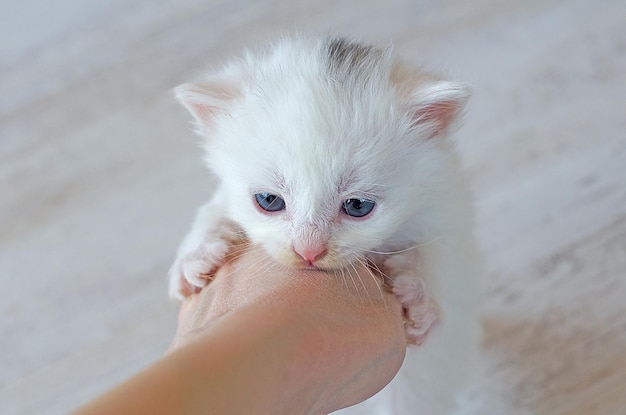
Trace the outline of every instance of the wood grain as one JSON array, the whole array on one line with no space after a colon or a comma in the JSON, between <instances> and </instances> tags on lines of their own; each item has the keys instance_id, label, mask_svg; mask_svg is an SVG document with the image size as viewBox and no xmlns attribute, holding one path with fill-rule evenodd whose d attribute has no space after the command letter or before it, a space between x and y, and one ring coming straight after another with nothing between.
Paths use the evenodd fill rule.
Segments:
<instances>
[{"instance_id":1,"label":"wood grain","mask_svg":"<svg viewBox=\"0 0 626 415\"><path fill-rule=\"evenodd\" d=\"M205 200L211 188L184 111L173 102L171 88L196 76L201 69L293 29L323 33L335 31L382 44L391 44L408 59L472 84L475 92L459 144L477 200L477 233L486 261L484 313L486 335L482 376L466 414L621 415L626 407L626 180L626 30L626 9L620 1L479 1L415 2L396 0L339 1L176 1L102 0L5 2L0 7L0 184L0 414L53 414L66 412L160 357L174 332L176 308L167 301L165 272L197 206Z\"/></svg>"}]
</instances>

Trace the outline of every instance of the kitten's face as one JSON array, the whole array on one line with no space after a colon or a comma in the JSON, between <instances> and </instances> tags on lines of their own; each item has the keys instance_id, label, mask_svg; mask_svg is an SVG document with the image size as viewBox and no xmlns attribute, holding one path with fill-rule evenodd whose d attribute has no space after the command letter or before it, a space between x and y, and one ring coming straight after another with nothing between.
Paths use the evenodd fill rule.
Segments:
<instances>
[{"instance_id":1,"label":"kitten's face","mask_svg":"<svg viewBox=\"0 0 626 415\"><path fill-rule=\"evenodd\" d=\"M357 108L341 108L339 103L314 101L285 96L268 109L268 102L252 99L223 126L230 138L216 141L209 149L209 164L222 180L230 198L227 202L231 218L240 224L253 242L261 245L275 259L288 266L331 269L344 268L370 251L376 250L392 236L401 233L403 224L419 213L431 187L437 156L437 145L407 136L399 115L394 113L392 103L378 100L373 104L363 103Z\"/></svg>"}]
</instances>

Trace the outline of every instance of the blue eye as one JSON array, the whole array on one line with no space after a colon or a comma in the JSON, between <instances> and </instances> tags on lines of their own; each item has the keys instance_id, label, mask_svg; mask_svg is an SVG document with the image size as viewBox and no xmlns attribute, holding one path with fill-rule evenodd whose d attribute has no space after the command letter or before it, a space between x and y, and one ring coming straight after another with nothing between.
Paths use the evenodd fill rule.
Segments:
<instances>
[{"instance_id":1,"label":"blue eye","mask_svg":"<svg viewBox=\"0 0 626 415\"><path fill-rule=\"evenodd\" d=\"M270 212L276 212L285 209L285 203L283 199L276 195L267 193L268 192L262 192L254 195L257 203L264 210Z\"/></svg>"},{"instance_id":2,"label":"blue eye","mask_svg":"<svg viewBox=\"0 0 626 415\"><path fill-rule=\"evenodd\" d=\"M362 199L352 198L353 199L348 199L342 204L341 211L350 216L359 218L368 215L373 209L375 205L374 201L366 199Z\"/></svg>"}]
</instances>

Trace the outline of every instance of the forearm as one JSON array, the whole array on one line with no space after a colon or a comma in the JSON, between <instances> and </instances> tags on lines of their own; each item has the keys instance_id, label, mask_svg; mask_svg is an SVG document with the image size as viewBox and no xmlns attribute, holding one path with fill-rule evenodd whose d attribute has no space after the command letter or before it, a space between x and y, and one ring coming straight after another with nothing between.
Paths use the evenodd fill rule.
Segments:
<instances>
[{"instance_id":1,"label":"forearm","mask_svg":"<svg viewBox=\"0 0 626 415\"><path fill-rule=\"evenodd\" d=\"M197 400L198 392L194 387L194 369L189 366L185 351L171 355L158 361L148 368L74 412L75 415L141 414L145 413L156 414L170 414L179 413L183 415L200 413L201 403Z\"/></svg>"},{"instance_id":2,"label":"forearm","mask_svg":"<svg viewBox=\"0 0 626 415\"><path fill-rule=\"evenodd\" d=\"M299 351L299 343L303 342L303 334L292 321L285 319L274 319L263 324L250 325L261 317L256 309L256 318L252 319L247 315L251 310L240 310L218 319L212 327L199 335L195 340L176 350L124 383L77 411L75 415L151 413L155 415L164 414L204 414L208 412L222 414L280 414L307 413L305 408L312 408L312 400L307 401L302 393L293 401L298 388L294 382L301 382L301 379L294 379ZM296 410L291 405L298 405Z\"/></svg>"}]
</instances>

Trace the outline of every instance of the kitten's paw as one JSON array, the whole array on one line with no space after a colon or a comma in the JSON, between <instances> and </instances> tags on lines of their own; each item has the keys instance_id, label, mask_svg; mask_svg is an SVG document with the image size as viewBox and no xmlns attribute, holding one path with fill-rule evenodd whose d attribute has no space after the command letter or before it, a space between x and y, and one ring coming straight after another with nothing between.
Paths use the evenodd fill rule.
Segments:
<instances>
[{"instance_id":1,"label":"kitten's paw","mask_svg":"<svg viewBox=\"0 0 626 415\"><path fill-rule=\"evenodd\" d=\"M432 330L438 324L440 317L440 312L439 308L435 302L427 292L421 279L413 275L404 275L396 276L393 280L393 292L403 306L405 317L405 328L409 344L419 346L427 339Z\"/></svg>"},{"instance_id":2,"label":"kitten's paw","mask_svg":"<svg viewBox=\"0 0 626 415\"><path fill-rule=\"evenodd\" d=\"M227 241L219 239L205 241L194 249L189 250L179 255L169 270L169 294L171 298L175 298L181 300L199 291L210 282L218 268L221 266L230 248L231 244Z\"/></svg>"}]
</instances>

